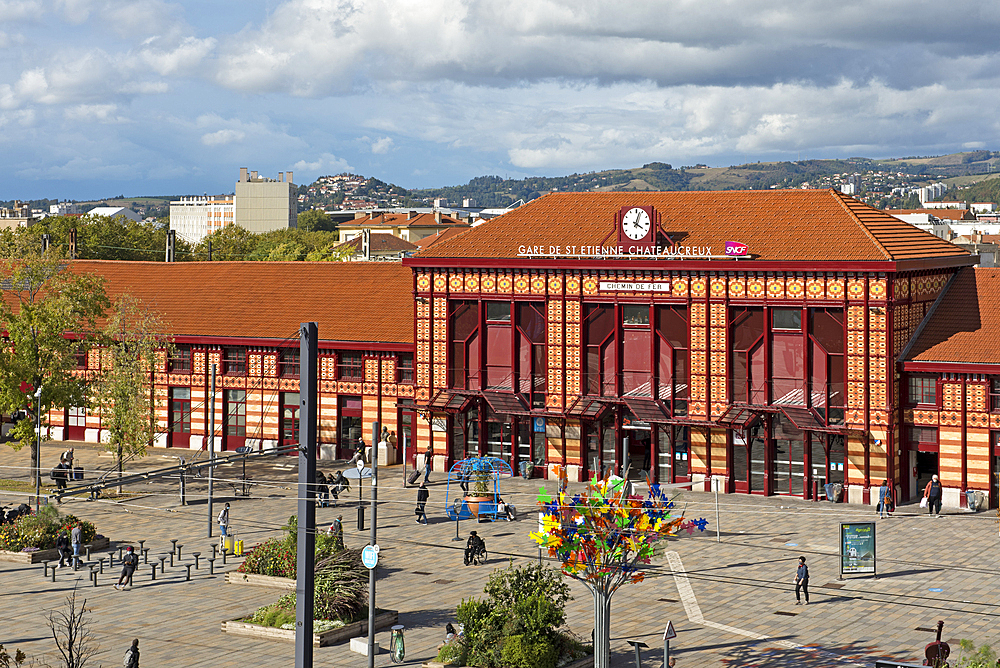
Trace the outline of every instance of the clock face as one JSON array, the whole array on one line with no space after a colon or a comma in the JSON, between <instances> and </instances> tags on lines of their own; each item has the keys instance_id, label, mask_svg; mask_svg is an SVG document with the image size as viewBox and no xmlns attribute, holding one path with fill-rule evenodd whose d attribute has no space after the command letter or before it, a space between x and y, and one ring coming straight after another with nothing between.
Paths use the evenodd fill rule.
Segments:
<instances>
[{"instance_id":1,"label":"clock face","mask_svg":"<svg viewBox=\"0 0 1000 668\"><path fill-rule=\"evenodd\" d=\"M647 212L641 208L636 207L627 211L622 218L622 230L629 239L636 241L643 239L648 235L651 227L651 221Z\"/></svg>"}]
</instances>

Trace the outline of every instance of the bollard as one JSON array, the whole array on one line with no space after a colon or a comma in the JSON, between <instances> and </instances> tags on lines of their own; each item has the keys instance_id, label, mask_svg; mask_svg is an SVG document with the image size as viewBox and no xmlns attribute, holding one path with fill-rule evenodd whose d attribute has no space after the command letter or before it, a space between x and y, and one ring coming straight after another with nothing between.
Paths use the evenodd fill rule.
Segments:
<instances>
[{"instance_id":1,"label":"bollard","mask_svg":"<svg viewBox=\"0 0 1000 668\"><path fill-rule=\"evenodd\" d=\"M162 555L159 557L160 563L160 568L161 574L165 573L165 562L168 556Z\"/></svg>"},{"instance_id":2,"label":"bollard","mask_svg":"<svg viewBox=\"0 0 1000 668\"><path fill-rule=\"evenodd\" d=\"M170 552L169 555L170 562L170 566L173 567L175 566L174 560L175 552Z\"/></svg>"},{"instance_id":3,"label":"bollard","mask_svg":"<svg viewBox=\"0 0 1000 668\"><path fill-rule=\"evenodd\" d=\"M188 563L190 564L184 564L187 570L186 577L186 581L190 581L191 577L191 572L192 564Z\"/></svg>"},{"instance_id":4,"label":"bollard","mask_svg":"<svg viewBox=\"0 0 1000 668\"><path fill-rule=\"evenodd\" d=\"M91 577L94 583L95 589L98 585L98 580L96 566L92 565L90 566L91 572Z\"/></svg>"},{"instance_id":5,"label":"bollard","mask_svg":"<svg viewBox=\"0 0 1000 668\"><path fill-rule=\"evenodd\" d=\"M211 545L212 553L212 557L215 558L217 557L217 550L218 546L217 544L213 544Z\"/></svg>"},{"instance_id":6,"label":"bollard","mask_svg":"<svg viewBox=\"0 0 1000 668\"><path fill-rule=\"evenodd\" d=\"M103 567L105 559L106 558L102 557L98 560L99 562L99 569L101 574L103 574ZM110 570L110 565L109 568Z\"/></svg>"},{"instance_id":7,"label":"bollard","mask_svg":"<svg viewBox=\"0 0 1000 668\"><path fill-rule=\"evenodd\" d=\"M88 561L91 559L91 547L93 547L89 544L85 546L86 553L86 557Z\"/></svg>"},{"instance_id":8,"label":"bollard","mask_svg":"<svg viewBox=\"0 0 1000 668\"><path fill-rule=\"evenodd\" d=\"M228 550L225 548L222 549L223 560L223 564L226 565L227 562Z\"/></svg>"},{"instance_id":9,"label":"bollard","mask_svg":"<svg viewBox=\"0 0 1000 668\"><path fill-rule=\"evenodd\" d=\"M176 544L177 558L179 562L182 559L181 552L183 545L179 544L177 546Z\"/></svg>"},{"instance_id":10,"label":"bollard","mask_svg":"<svg viewBox=\"0 0 1000 668\"><path fill-rule=\"evenodd\" d=\"M123 556L124 546L119 546L118 549L118 556L119 562L121 562L123 558Z\"/></svg>"},{"instance_id":11,"label":"bollard","mask_svg":"<svg viewBox=\"0 0 1000 668\"><path fill-rule=\"evenodd\" d=\"M48 571L49 567L48 564L52 561L50 560L44 560L41 562L43 565L43 570L44 574L43 577L46 578L48 577Z\"/></svg>"},{"instance_id":12,"label":"bollard","mask_svg":"<svg viewBox=\"0 0 1000 668\"><path fill-rule=\"evenodd\" d=\"M51 581L54 582L56 581L56 569L54 565L51 571Z\"/></svg>"},{"instance_id":13,"label":"bollard","mask_svg":"<svg viewBox=\"0 0 1000 668\"><path fill-rule=\"evenodd\" d=\"M141 548L141 549L143 556L143 562L144 564L148 564L148 553L151 548Z\"/></svg>"},{"instance_id":14,"label":"bollard","mask_svg":"<svg viewBox=\"0 0 1000 668\"><path fill-rule=\"evenodd\" d=\"M140 553L143 549L143 547L145 540L138 540L139 548Z\"/></svg>"},{"instance_id":15,"label":"bollard","mask_svg":"<svg viewBox=\"0 0 1000 668\"><path fill-rule=\"evenodd\" d=\"M151 565L151 576L152 574L151 580L155 582L156 576L156 570L157 566L155 562Z\"/></svg>"},{"instance_id":16,"label":"bollard","mask_svg":"<svg viewBox=\"0 0 1000 668\"><path fill-rule=\"evenodd\" d=\"M180 539L171 539L170 543L171 542L173 546L172 548L172 552L175 552L176 550L176 545L179 540Z\"/></svg>"},{"instance_id":17,"label":"bollard","mask_svg":"<svg viewBox=\"0 0 1000 668\"><path fill-rule=\"evenodd\" d=\"M114 551L111 551L106 554L108 554L109 564L109 569L113 568L114 566Z\"/></svg>"},{"instance_id":18,"label":"bollard","mask_svg":"<svg viewBox=\"0 0 1000 668\"><path fill-rule=\"evenodd\" d=\"M210 573L210 575L214 575L214 563L216 560L214 556L206 559L209 563Z\"/></svg>"},{"instance_id":19,"label":"bollard","mask_svg":"<svg viewBox=\"0 0 1000 668\"><path fill-rule=\"evenodd\" d=\"M195 566L194 566L196 570L199 570L199 558L201 554L200 552L192 552L192 556L194 557L195 561Z\"/></svg>"}]
</instances>

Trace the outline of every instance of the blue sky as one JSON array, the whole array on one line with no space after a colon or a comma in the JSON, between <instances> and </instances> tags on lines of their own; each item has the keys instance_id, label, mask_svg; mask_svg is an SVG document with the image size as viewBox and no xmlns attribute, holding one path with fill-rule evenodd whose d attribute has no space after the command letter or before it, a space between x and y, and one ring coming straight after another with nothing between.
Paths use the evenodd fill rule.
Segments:
<instances>
[{"instance_id":1,"label":"blue sky","mask_svg":"<svg viewBox=\"0 0 1000 668\"><path fill-rule=\"evenodd\" d=\"M1000 28L1000 2L959 2L784 0L633 0L627 3L587 0L270 0L266 2L126 0L0 0L0 146L6 159L0 199L72 198L230 192L242 165L270 177L292 169L297 184L346 169L413 188L460 184L478 175L555 175L664 161L678 166L703 162L716 167L746 161L859 156L894 157L1000 147L1000 58L995 44Z\"/></svg>"}]
</instances>

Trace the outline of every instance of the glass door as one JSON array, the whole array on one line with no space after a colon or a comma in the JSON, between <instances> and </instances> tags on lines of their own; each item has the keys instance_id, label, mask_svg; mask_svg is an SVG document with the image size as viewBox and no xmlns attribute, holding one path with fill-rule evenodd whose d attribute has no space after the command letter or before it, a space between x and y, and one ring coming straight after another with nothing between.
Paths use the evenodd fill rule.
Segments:
<instances>
[{"instance_id":1,"label":"glass door","mask_svg":"<svg viewBox=\"0 0 1000 668\"><path fill-rule=\"evenodd\" d=\"M668 484L673 483L673 479L672 454L670 446L670 434L672 427L665 425L657 425L654 430L657 446L657 482L661 484Z\"/></svg>"},{"instance_id":2,"label":"glass door","mask_svg":"<svg viewBox=\"0 0 1000 668\"><path fill-rule=\"evenodd\" d=\"M361 397L340 396L338 400L338 459L348 459L352 457L359 447L363 432L362 419L362 402Z\"/></svg>"},{"instance_id":3,"label":"glass door","mask_svg":"<svg viewBox=\"0 0 1000 668\"><path fill-rule=\"evenodd\" d=\"M804 490L804 435L788 418L781 414L773 415L774 454L773 467L774 485L773 489L775 494L803 496Z\"/></svg>"},{"instance_id":4,"label":"glass door","mask_svg":"<svg viewBox=\"0 0 1000 668\"><path fill-rule=\"evenodd\" d=\"M245 444L246 438L246 390L235 390L227 389L224 394L224 413L223 450L234 451Z\"/></svg>"},{"instance_id":5,"label":"glass door","mask_svg":"<svg viewBox=\"0 0 1000 668\"><path fill-rule=\"evenodd\" d=\"M750 472L749 477L749 488L751 493L767 494L767 478L766 474L767 468L767 426L770 416L764 415L757 424L750 428L749 457Z\"/></svg>"},{"instance_id":6,"label":"glass door","mask_svg":"<svg viewBox=\"0 0 1000 668\"><path fill-rule=\"evenodd\" d=\"M280 427L281 441L281 445L297 445L299 441L299 427L300 395L297 393L281 393L281 422Z\"/></svg>"},{"instance_id":7,"label":"glass door","mask_svg":"<svg viewBox=\"0 0 1000 668\"><path fill-rule=\"evenodd\" d=\"M190 447L191 422L191 393L190 388L170 387L170 447Z\"/></svg>"},{"instance_id":8,"label":"glass door","mask_svg":"<svg viewBox=\"0 0 1000 668\"><path fill-rule=\"evenodd\" d=\"M750 467L750 460L749 445L746 440L745 431L738 429L732 430L733 446L732 450L733 456L732 472L734 484L734 490L738 493L749 493L750 487L749 475Z\"/></svg>"}]
</instances>

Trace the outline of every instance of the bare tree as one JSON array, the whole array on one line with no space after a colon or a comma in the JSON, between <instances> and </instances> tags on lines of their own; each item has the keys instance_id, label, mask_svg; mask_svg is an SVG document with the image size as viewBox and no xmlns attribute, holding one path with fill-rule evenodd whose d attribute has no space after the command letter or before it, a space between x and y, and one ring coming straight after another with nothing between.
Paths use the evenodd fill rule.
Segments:
<instances>
[{"instance_id":1,"label":"bare tree","mask_svg":"<svg viewBox=\"0 0 1000 668\"><path fill-rule=\"evenodd\" d=\"M75 586L72 594L67 596L64 608L60 610L51 610L48 616L48 625L58 648L62 656L64 668L84 668L89 660L100 650L94 634L90 631L86 598L79 605Z\"/></svg>"}]
</instances>

